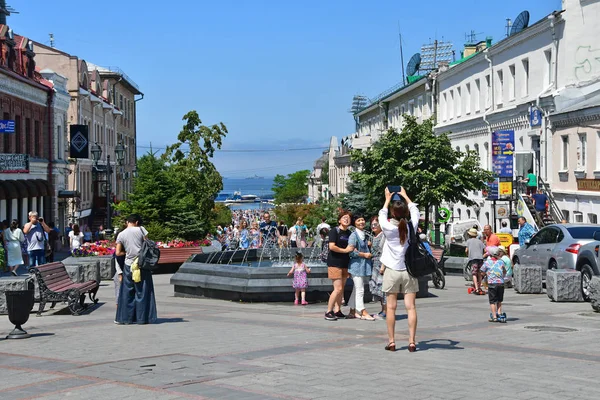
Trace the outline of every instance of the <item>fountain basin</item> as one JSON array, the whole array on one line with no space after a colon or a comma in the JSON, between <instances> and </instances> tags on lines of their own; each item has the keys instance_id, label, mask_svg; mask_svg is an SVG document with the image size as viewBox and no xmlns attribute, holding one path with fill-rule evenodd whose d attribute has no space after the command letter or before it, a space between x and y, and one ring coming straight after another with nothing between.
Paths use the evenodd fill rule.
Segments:
<instances>
[{"instance_id":1,"label":"fountain basin","mask_svg":"<svg viewBox=\"0 0 600 400\"><path fill-rule=\"evenodd\" d=\"M308 276L308 288L305 295L309 302L327 301L332 290L332 283L327 274L327 267L318 257L319 253L310 247L305 249L259 249L247 251L230 251L208 254L199 254L183 264L171 278L170 282L174 287L174 296L179 297L203 297L248 302L266 302L293 301L295 291L292 287L292 277L286 276L291 267L294 254L299 250L305 255L305 264L311 268L311 272ZM418 297L428 297L427 278L419 279L419 290ZM348 279L345 289L345 298L348 299L353 287L353 281ZM365 301L369 302L372 298L367 284L365 284Z\"/></svg>"}]
</instances>

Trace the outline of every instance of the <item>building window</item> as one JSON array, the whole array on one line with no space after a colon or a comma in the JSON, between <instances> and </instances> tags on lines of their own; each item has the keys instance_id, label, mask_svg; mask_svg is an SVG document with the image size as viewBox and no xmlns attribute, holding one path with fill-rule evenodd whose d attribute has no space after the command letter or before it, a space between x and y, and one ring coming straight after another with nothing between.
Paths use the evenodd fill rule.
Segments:
<instances>
[{"instance_id":1,"label":"building window","mask_svg":"<svg viewBox=\"0 0 600 400\"><path fill-rule=\"evenodd\" d=\"M452 90L450 90L449 101L449 119L453 119L454 115L454 91Z\"/></svg>"},{"instance_id":2,"label":"building window","mask_svg":"<svg viewBox=\"0 0 600 400\"><path fill-rule=\"evenodd\" d=\"M477 114L480 110L480 95L481 91L480 80L476 78L475 82L474 95L474 110Z\"/></svg>"},{"instance_id":3,"label":"building window","mask_svg":"<svg viewBox=\"0 0 600 400\"><path fill-rule=\"evenodd\" d=\"M523 81L521 84L522 94L521 92L522 97L527 97L529 93L528 94L529 88L529 60L527 59L523 59L522 61L523 73Z\"/></svg>"},{"instance_id":4,"label":"building window","mask_svg":"<svg viewBox=\"0 0 600 400\"><path fill-rule=\"evenodd\" d=\"M497 71L497 81L498 83L496 95L496 104L500 105L503 103L503 99L504 79L503 72L504 71L501 70Z\"/></svg>"},{"instance_id":5,"label":"building window","mask_svg":"<svg viewBox=\"0 0 600 400\"><path fill-rule=\"evenodd\" d=\"M35 120L37 121L34 121L34 141L35 139L34 146L35 146L34 151L35 155L41 157L45 157L44 147L45 148L41 142L40 121Z\"/></svg>"},{"instance_id":6,"label":"building window","mask_svg":"<svg viewBox=\"0 0 600 400\"><path fill-rule=\"evenodd\" d=\"M31 155L33 156L32 148L31 143L31 122L30 118L25 118L25 154Z\"/></svg>"},{"instance_id":7,"label":"building window","mask_svg":"<svg viewBox=\"0 0 600 400\"><path fill-rule=\"evenodd\" d=\"M586 133L580 133L578 136L578 146L577 153L578 165L578 169L585 169L587 160L587 137Z\"/></svg>"},{"instance_id":8,"label":"building window","mask_svg":"<svg viewBox=\"0 0 600 400\"><path fill-rule=\"evenodd\" d=\"M471 110L471 87L470 83L468 83L466 84L465 103L465 114L470 114Z\"/></svg>"},{"instance_id":9,"label":"building window","mask_svg":"<svg viewBox=\"0 0 600 400\"><path fill-rule=\"evenodd\" d=\"M575 224L576 223L583 223L583 213L578 211L577 212L573 212L573 216Z\"/></svg>"},{"instance_id":10,"label":"building window","mask_svg":"<svg viewBox=\"0 0 600 400\"><path fill-rule=\"evenodd\" d=\"M445 121L447 120L448 114L448 109L447 93L445 92L443 93L442 112L442 120ZM599 138L600 136L600 131L599 133Z\"/></svg>"},{"instance_id":11,"label":"building window","mask_svg":"<svg viewBox=\"0 0 600 400\"><path fill-rule=\"evenodd\" d=\"M552 50L546 50L548 51L544 51L544 62L545 60L544 69L544 88L548 87L550 85L552 77Z\"/></svg>"},{"instance_id":12,"label":"building window","mask_svg":"<svg viewBox=\"0 0 600 400\"><path fill-rule=\"evenodd\" d=\"M420 97L418 99L418 106L417 113L419 118L422 118L423 114L423 99L424 98Z\"/></svg>"},{"instance_id":13,"label":"building window","mask_svg":"<svg viewBox=\"0 0 600 400\"><path fill-rule=\"evenodd\" d=\"M597 224L598 222L597 218L597 214L592 213L588 213L588 222L591 224Z\"/></svg>"},{"instance_id":14,"label":"building window","mask_svg":"<svg viewBox=\"0 0 600 400\"><path fill-rule=\"evenodd\" d=\"M511 101L515 100L516 92L516 87L515 70L515 66L514 64L509 66L509 101Z\"/></svg>"},{"instance_id":15,"label":"building window","mask_svg":"<svg viewBox=\"0 0 600 400\"><path fill-rule=\"evenodd\" d=\"M568 155L569 145L568 136L563 136L561 137L562 141L562 146L561 157L562 163L561 161L562 170L568 170Z\"/></svg>"},{"instance_id":16,"label":"building window","mask_svg":"<svg viewBox=\"0 0 600 400\"><path fill-rule=\"evenodd\" d=\"M411 100L409 103L409 115L414 116L415 116L415 111L414 100Z\"/></svg>"},{"instance_id":17,"label":"building window","mask_svg":"<svg viewBox=\"0 0 600 400\"><path fill-rule=\"evenodd\" d=\"M596 167L595 169L596 171L600 171L600 131L597 131L596 134Z\"/></svg>"},{"instance_id":18,"label":"building window","mask_svg":"<svg viewBox=\"0 0 600 400\"><path fill-rule=\"evenodd\" d=\"M62 160L64 155L63 141L62 132L62 128L59 124L59 126L57 126L56 134L57 138L57 157L55 157L59 160Z\"/></svg>"},{"instance_id":19,"label":"building window","mask_svg":"<svg viewBox=\"0 0 600 400\"><path fill-rule=\"evenodd\" d=\"M486 109L491 107L491 101L492 103L491 94L491 81L489 73L485 78L486 88L485 107Z\"/></svg>"},{"instance_id":20,"label":"building window","mask_svg":"<svg viewBox=\"0 0 600 400\"><path fill-rule=\"evenodd\" d=\"M3 140L3 152L6 153L11 153L10 144L10 140L12 135L8 134L4 134L3 136L2 134ZM10 118L10 114L5 112L3 115L3 119L5 120L9 120ZM8 213L7 216L9 215Z\"/></svg>"},{"instance_id":21,"label":"building window","mask_svg":"<svg viewBox=\"0 0 600 400\"><path fill-rule=\"evenodd\" d=\"M490 143L486 142L484 144L484 154L483 167L487 170L489 170L489 144Z\"/></svg>"},{"instance_id":22,"label":"building window","mask_svg":"<svg viewBox=\"0 0 600 400\"><path fill-rule=\"evenodd\" d=\"M462 91L460 87L457 87L456 92L456 116L459 117L461 116L462 112Z\"/></svg>"},{"instance_id":23,"label":"building window","mask_svg":"<svg viewBox=\"0 0 600 400\"><path fill-rule=\"evenodd\" d=\"M470 149L470 145L469 147L468 143L465 147L465 152L467 152L468 153Z\"/></svg>"},{"instance_id":24,"label":"building window","mask_svg":"<svg viewBox=\"0 0 600 400\"><path fill-rule=\"evenodd\" d=\"M22 137L21 130L21 117L19 116L15 116L15 142L16 140L15 147L15 153L19 154L22 153L22 144L21 135Z\"/></svg>"}]
</instances>

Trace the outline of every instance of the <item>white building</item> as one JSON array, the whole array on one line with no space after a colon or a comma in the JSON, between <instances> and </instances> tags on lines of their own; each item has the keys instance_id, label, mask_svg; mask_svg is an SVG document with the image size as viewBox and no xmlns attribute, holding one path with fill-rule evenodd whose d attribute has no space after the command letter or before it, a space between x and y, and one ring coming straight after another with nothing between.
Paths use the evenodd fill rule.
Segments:
<instances>
[{"instance_id":1,"label":"white building","mask_svg":"<svg viewBox=\"0 0 600 400\"><path fill-rule=\"evenodd\" d=\"M336 136L331 137L329 151L329 193L334 196L347 193L350 174L353 170L350 152L356 149L368 149L379 139L384 132L391 128L401 131L403 125L404 115L415 116L420 123L433 115L433 107L431 91L431 85L425 76L409 84L405 85L399 84L379 95L362 109L354 114L357 131L343 138L339 144ZM315 168L312 174L317 174Z\"/></svg>"},{"instance_id":2,"label":"white building","mask_svg":"<svg viewBox=\"0 0 600 400\"><path fill-rule=\"evenodd\" d=\"M591 0L564 0L562 17L564 24L558 26L556 38L556 46L559 50L556 65L557 74L554 101L549 108L551 112L547 124L552 131L553 153L552 186L554 198L566 219L570 222L597 223L600 209L600 45L597 41L600 36L600 2Z\"/></svg>"},{"instance_id":3,"label":"white building","mask_svg":"<svg viewBox=\"0 0 600 400\"><path fill-rule=\"evenodd\" d=\"M515 165L517 175L525 175L530 168L546 182L552 182L551 134L544 117L541 126L530 123L530 107L538 105L543 106L554 86L556 73L555 69L557 52L554 40L564 22L559 13L553 13L523 30L493 45L490 40L465 46L465 57L434 75L438 107L436 133L447 133L456 149L462 151L474 150L480 155L482 168L490 170L492 159L491 136L493 131L514 129L516 153L530 153L534 155L533 165ZM493 224L494 215L491 202L484 199L481 193L473 193L473 199L479 204L474 207L467 207L461 204L451 204L454 219L477 218L483 224Z\"/></svg>"}]
</instances>

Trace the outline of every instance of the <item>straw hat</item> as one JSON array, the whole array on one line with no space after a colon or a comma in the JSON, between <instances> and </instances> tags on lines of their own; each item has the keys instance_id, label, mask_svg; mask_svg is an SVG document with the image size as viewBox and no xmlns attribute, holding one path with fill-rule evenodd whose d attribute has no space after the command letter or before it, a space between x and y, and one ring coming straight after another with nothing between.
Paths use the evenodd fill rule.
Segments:
<instances>
[{"instance_id":1,"label":"straw hat","mask_svg":"<svg viewBox=\"0 0 600 400\"><path fill-rule=\"evenodd\" d=\"M470 228L468 231L468 235L472 237L476 237L478 235L478 231L474 228Z\"/></svg>"},{"instance_id":2,"label":"straw hat","mask_svg":"<svg viewBox=\"0 0 600 400\"><path fill-rule=\"evenodd\" d=\"M500 245L499 247L498 245L498 250L502 251L505 255L507 252L506 247L502 245Z\"/></svg>"}]
</instances>

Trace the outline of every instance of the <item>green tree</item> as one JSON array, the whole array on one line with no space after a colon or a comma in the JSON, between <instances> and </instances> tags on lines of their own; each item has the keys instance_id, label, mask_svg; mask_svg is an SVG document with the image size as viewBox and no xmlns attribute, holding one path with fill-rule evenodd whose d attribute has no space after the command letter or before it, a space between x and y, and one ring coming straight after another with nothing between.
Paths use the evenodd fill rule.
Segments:
<instances>
[{"instance_id":1,"label":"green tree","mask_svg":"<svg viewBox=\"0 0 600 400\"><path fill-rule=\"evenodd\" d=\"M274 179L274 183L272 187L275 203L279 204L286 203L303 203L308 195L308 188L307 184L310 171L308 170L300 170L286 176L277 174Z\"/></svg>"},{"instance_id":2,"label":"green tree","mask_svg":"<svg viewBox=\"0 0 600 400\"><path fill-rule=\"evenodd\" d=\"M222 187L222 178L211 161L215 151L221 147L222 139L228 132L223 124L208 126L201 125L201 121L196 111L191 111L184 116L185 123L178 137L178 142L168 147L162 157L156 157L156 153L149 152L137 161L138 176L134 182L134 191L129 196L128 200L120 203L117 208L123 218L132 213L140 214L152 240L167 240L177 238L196 240L203 238L212 228L212 222L224 216L215 206L214 199Z\"/></svg>"},{"instance_id":3,"label":"green tree","mask_svg":"<svg viewBox=\"0 0 600 400\"><path fill-rule=\"evenodd\" d=\"M204 236L211 228L211 221L213 217L214 200L222 187L222 178L211 160L216 150L221 148L222 140L227 135L227 127L222 123L207 126L203 125L196 111L190 111L183 117L184 125L178 136L178 142L168 147L162 157L167 163L173 178L178 184L178 189L171 194L178 198L178 208L172 218L166 225L181 232L183 238L191 238L198 239Z\"/></svg>"},{"instance_id":4,"label":"green tree","mask_svg":"<svg viewBox=\"0 0 600 400\"><path fill-rule=\"evenodd\" d=\"M341 204L344 209L349 211L353 214L360 214L364 215L368 220L368 216L365 214L371 214L368 203L367 192L363 185L360 181L350 181L348 184L348 193L341 196Z\"/></svg>"},{"instance_id":5,"label":"green tree","mask_svg":"<svg viewBox=\"0 0 600 400\"><path fill-rule=\"evenodd\" d=\"M221 203L215 203L215 206L213 210L213 214L212 225L213 227L222 226L229 226L232 221L232 215L231 211L228 207Z\"/></svg>"},{"instance_id":6,"label":"green tree","mask_svg":"<svg viewBox=\"0 0 600 400\"><path fill-rule=\"evenodd\" d=\"M492 177L492 173L479 167L479 156L474 152L463 153L453 149L447 134L435 135L433 131L433 123L430 119L419 124L415 117L405 116L405 125L401 132L391 129L387 131L374 146L366 151L355 150L352 154L353 160L359 163L360 171L352 173L351 178L359 184L367 196L367 208L370 213L376 213L383 202L383 193L386 185L402 185L413 200L426 210L426 225L429 221L429 206L439 206L443 201L458 202L469 205L473 204L468 192L484 189Z\"/></svg>"}]
</instances>

